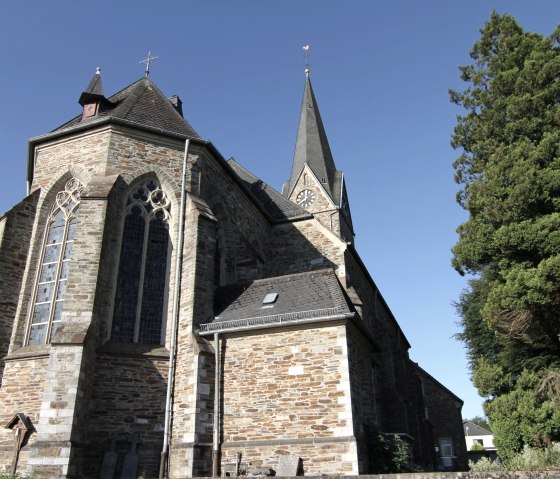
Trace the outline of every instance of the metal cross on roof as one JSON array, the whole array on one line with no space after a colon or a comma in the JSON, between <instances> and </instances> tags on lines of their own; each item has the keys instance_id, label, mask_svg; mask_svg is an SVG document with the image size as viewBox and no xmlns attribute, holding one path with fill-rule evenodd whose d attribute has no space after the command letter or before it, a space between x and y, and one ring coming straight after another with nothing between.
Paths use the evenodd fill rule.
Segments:
<instances>
[{"instance_id":1,"label":"metal cross on roof","mask_svg":"<svg viewBox=\"0 0 560 479\"><path fill-rule=\"evenodd\" d=\"M304 55L306 62L306 68L305 70L306 76L309 76L310 69L309 68L309 57L310 55L309 50L310 46L308 45L304 45L306 46L303 46Z\"/></svg>"},{"instance_id":2,"label":"metal cross on roof","mask_svg":"<svg viewBox=\"0 0 560 479\"><path fill-rule=\"evenodd\" d=\"M138 62L141 63L146 63L145 76L148 77L150 72L150 70L149 69L151 60L154 60L160 58L157 56L152 56L150 51L149 50L148 56L144 59Z\"/></svg>"}]
</instances>

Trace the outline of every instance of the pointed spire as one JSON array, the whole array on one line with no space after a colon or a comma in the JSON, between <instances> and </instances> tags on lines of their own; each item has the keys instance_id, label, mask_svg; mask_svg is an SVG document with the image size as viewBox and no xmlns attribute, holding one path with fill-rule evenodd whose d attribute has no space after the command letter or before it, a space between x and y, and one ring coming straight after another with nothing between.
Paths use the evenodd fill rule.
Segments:
<instances>
[{"instance_id":1,"label":"pointed spire","mask_svg":"<svg viewBox=\"0 0 560 479\"><path fill-rule=\"evenodd\" d=\"M87 103L96 102L96 101L105 100L101 78L101 72L99 67L97 67L96 71L87 87L82 93L79 100L79 104L83 106Z\"/></svg>"},{"instance_id":2,"label":"pointed spire","mask_svg":"<svg viewBox=\"0 0 560 479\"><path fill-rule=\"evenodd\" d=\"M312 87L307 67L306 69L306 78L298 131L292 167L292 171L286 195L290 194L305 164L309 166L332 199L338 204L340 197L340 191L335 191L341 187L336 185L338 176L326 134Z\"/></svg>"}]
</instances>

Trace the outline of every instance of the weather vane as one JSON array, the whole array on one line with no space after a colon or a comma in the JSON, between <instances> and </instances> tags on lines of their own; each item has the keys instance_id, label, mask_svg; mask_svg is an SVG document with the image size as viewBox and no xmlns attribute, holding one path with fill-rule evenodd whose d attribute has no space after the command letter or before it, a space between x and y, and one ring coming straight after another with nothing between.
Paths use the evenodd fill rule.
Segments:
<instances>
[{"instance_id":1,"label":"weather vane","mask_svg":"<svg viewBox=\"0 0 560 479\"><path fill-rule=\"evenodd\" d=\"M139 62L140 63L146 63L145 76L148 77L150 72L150 70L149 69L151 60L154 60L160 58L157 56L152 56L150 50L147 57Z\"/></svg>"},{"instance_id":2,"label":"weather vane","mask_svg":"<svg viewBox=\"0 0 560 479\"><path fill-rule=\"evenodd\" d=\"M304 47L303 45L304 56L306 61L306 65L305 72L306 76L309 76L310 69L309 68L309 57L310 55L309 50L310 46L309 45L305 45Z\"/></svg>"}]
</instances>

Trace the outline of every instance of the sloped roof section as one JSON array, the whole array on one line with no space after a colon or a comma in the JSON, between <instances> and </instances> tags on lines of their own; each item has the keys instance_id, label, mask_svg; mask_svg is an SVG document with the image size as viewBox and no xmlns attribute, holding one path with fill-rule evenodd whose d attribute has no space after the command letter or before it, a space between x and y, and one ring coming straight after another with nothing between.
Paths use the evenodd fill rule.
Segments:
<instances>
[{"instance_id":1,"label":"sloped roof section","mask_svg":"<svg viewBox=\"0 0 560 479\"><path fill-rule=\"evenodd\" d=\"M241 181L242 184L253 199L259 204L269 217L272 222L281 222L301 217L308 217L311 215L306 211L283 196L273 188L255 176L236 162L234 159L229 159L228 164Z\"/></svg>"},{"instance_id":2,"label":"sloped roof section","mask_svg":"<svg viewBox=\"0 0 560 479\"><path fill-rule=\"evenodd\" d=\"M317 311L317 317L332 316L351 313L349 303L333 270L328 269L257 280L251 283L222 287L217 290L215 309L216 315L214 323L251 318L260 318L274 316L291 315L296 318L298 313L306 313L307 317L313 317L313 313ZM262 303L269 294L277 295L272 303L268 304Z\"/></svg>"},{"instance_id":3,"label":"sloped roof section","mask_svg":"<svg viewBox=\"0 0 560 479\"><path fill-rule=\"evenodd\" d=\"M463 424L463 425L465 429L465 435L472 436L486 436L493 435L493 433L471 421L465 420L464 419ZM468 427L468 432L467 430Z\"/></svg>"},{"instance_id":4,"label":"sloped roof section","mask_svg":"<svg viewBox=\"0 0 560 479\"><path fill-rule=\"evenodd\" d=\"M177 111L171 103L148 77L143 77L108 99L106 106L96 117L89 119L83 119L81 115L76 117L53 131L57 132L71 129L89 123L93 124L98 121L110 118L125 120L133 124L157 129L167 132L184 135L191 138L201 138L189 124ZM99 89L98 84L92 85L93 90ZM99 77L99 86L101 81Z\"/></svg>"},{"instance_id":5,"label":"sloped roof section","mask_svg":"<svg viewBox=\"0 0 560 479\"><path fill-rule=\"evenodd\" d=\"M341 173L337 171L335 165L312 86L309 75L306 80L301 110L297 137L292 167L292 172L286 194L289 195L306 163L321 182L324 177L327 182L321 183L336 205L340 204Z\"/></svg>"},{"instance_id":6,"label":"sloped roof section","mask_svg":"<svg viewBox=\"0 0 560 479\"><path fill-rule=\"evenodd\" d=\"M99 67L96 72L93 76L90 82L84 91L81 95L79 100L79 104L83 106L90 100L105 100L104 95L100 72Z\"/></svg>"}]
</instances>

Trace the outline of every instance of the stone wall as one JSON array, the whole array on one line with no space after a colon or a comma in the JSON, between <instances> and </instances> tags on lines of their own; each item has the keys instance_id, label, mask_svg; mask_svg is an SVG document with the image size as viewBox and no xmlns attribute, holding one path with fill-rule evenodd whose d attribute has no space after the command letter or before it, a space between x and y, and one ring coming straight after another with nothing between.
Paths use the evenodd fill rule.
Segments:
<instances>
[{"instance_id":1,"label":"stone wall","mask_svg":"<svg viewBox=\"0 0 560 479\"><path fill-rule=\"evenodd\" d=\"M432 424L434 437L436 444L440 437L448 437L452 439L455 467L460 470L467 469L468 458L462 422L461 410L462 404L461 400L423 370L416 366L416 372L423 384L424 398L427 409L428 420Z\"/></svg>"},{"instance_id":2,"label":"stone wall","mask_svg":"<svg viewBox=\"0 0 560 479\"><path fill-rule=\"evenodd\" d=\"M0 269L2 273L2 280L0 282L0 383L2 380L4 365L4 358L8 352L14 319L16 312L26 264L39 192L36 192L17 204L0 219Z\"/></svg>"},{"instance_id":3,"label":"stone wall","mask_svg":"<svg viewBox=\"0 0 560 479\"><path fill-rule=\"evenodd\" d=\"M484 473L466 472L432 472L410 473L383 474L375 475L361 475L357 476L351 475L346 475L345 479L558 479L560 476L560 471L520 471L516 472L488 472ZM329 473L319 476L305 475L310 478L333 479L339 479L340 475ZM287 479L296 479L296 477L283 476Z\"/></svg>"},{"instance_id":4,"label":"stone wall","mask_svg":"<svg viewBox=\"0 0 560 479\"><path fill-rule=\"evenodd\" d=\"M347 244L315 219L306 220L275 225L271 235L270 251L274 252L265 268L269 276L277 276L319 269L332 268L339 275L343 274L342 267L344 263L344 254Z\"/></svg>"},{"instance_id":5,"label":"stone wall","mask_svg":"<svg viewBox=\"0 0 560 479\"><path fill-rule=\"evenodd\" d=\"M209 397L211 378L207 378L207 366L204 355L205 342L198 340L193 333L194 325L209 321L212 317L213 305L213 274L204 274L214 270L214 248L209 246L210 241L215 235L216 227L214 218L201 200L189 195L186 211L185 226L185 240L182 259L182 272L176 350L176 364L174 382L173 418L170 457L170 472L173 477L192 476L195 469L200 474L205 474L211 466L211 459L205 463L204 456L199 449L199 444L207 438L200 436L200 430L208 413L207 408L213 403Z\"/></svg>"},{"instance_id":6,"label":"stone wall","mask_svg":"<svg viewBox=\"0 0 560 479\"><path fill-rule=\"evenodd\" d=\"M287 331L269 331L259 334L231 337L224 340L221 345L223 386L222 443L223 462L233 462L238 451L255 467L274 467L279 453L299 454L304 460L304 466L308 474L323 472L335 468L340 474L357 472L357 454L354 440L350 396L350 382L347 360L346 326L342 325Z\"/></svg>"},{"instance_id":7,"label":"stone wall","mask_svg":"<svg viewBox=\"0 0 560 479\"><path fill-rule=\"evenodd\" d=\"M6 363L0 391L0 423L3 427L16 413L24 413L29 417L34 427L37 429L43 393L43 389L48 362L48 350L40 356L36 351L33 357L25 357L25 355L13 355ZM13 437L11 431L2 427L0 431L0 471L11 464L13 453ZM28 445L21 450L19 464L27 464L30 449L36 441L37 436L34 432L30 437Z\"/></svg>"},{"instance_id":8,"label":"stone wall","mask_svg":"<svg viewBox=\"0 0 560 479\"><path fill-rule=\"evenodd\" d=\"M118 476L124 455L130 450L132 437L135 433L140 440L137 451L140 459L138 472L148 477L154 477L158 475L161 450L163 442L164 412L167 382L168 356L169 352L164 348L151 349L145 346L129 344L117 348L114 344L98 353L95 375L93 379L93 391L87 421L90 425L88 433L84 439L83 463L84 467L82 473L84 477L98 477L104 453L110 449L112 436L116 439L116 451L120 458L116 472Z\"/></svg>"},{"instance_id":9,"label":"stone wall","mask_svg":"<svg viewBox=\"0 0 560 479\"><path fill-rule=\"evenodd\" d=\"M296 203L298 194L305 189L311 189L315 194L315 201L305 209L312 213L317 221L330 230L339 238L349 242L353 242L353 235L345 219L341 218L341 213L339 209L325 191L323 186L307 164L305 165L300 176L295 185L289 198L292 202Z\"/></svg>"},{"instance_id":10,"label":"stone wall","mask_svg":"<svg viewBox=\"0 0 560 479\"><path fill-rule=\"evenodd\" d=\"M189 162L189 171L198 170L198 184L190 187L192 193L203 200L209 207L217 221L221 237L222 254L220 259L223 263L221 269L223 276L220 284L225 284L258 279L262 277L264 270L264 265L272 253L268 248L269 242L270 224L261 212L247 196L238 183L233 179L233 175L228 166L223 164L220 160L212 157L207 152L193 148L193 160ZM204 272L212 276L213 270Z\"/></svg>"},{"instance_id":11,"label":"stone wall","mask_svg":"<svg viewBox=\"0 0 560 479\"><path fill-rule=\"evenodd\" d=\"M370 471L369 457L372 452L372 440L379 431L377 412L379 406L378 402L380 398L375 376L376 372L374 357L374 345L350 323L347 329L348 353L351 386L352 408L355 435L358 442L359 473L366 473Z\"/></svg>"}]
</instances>

